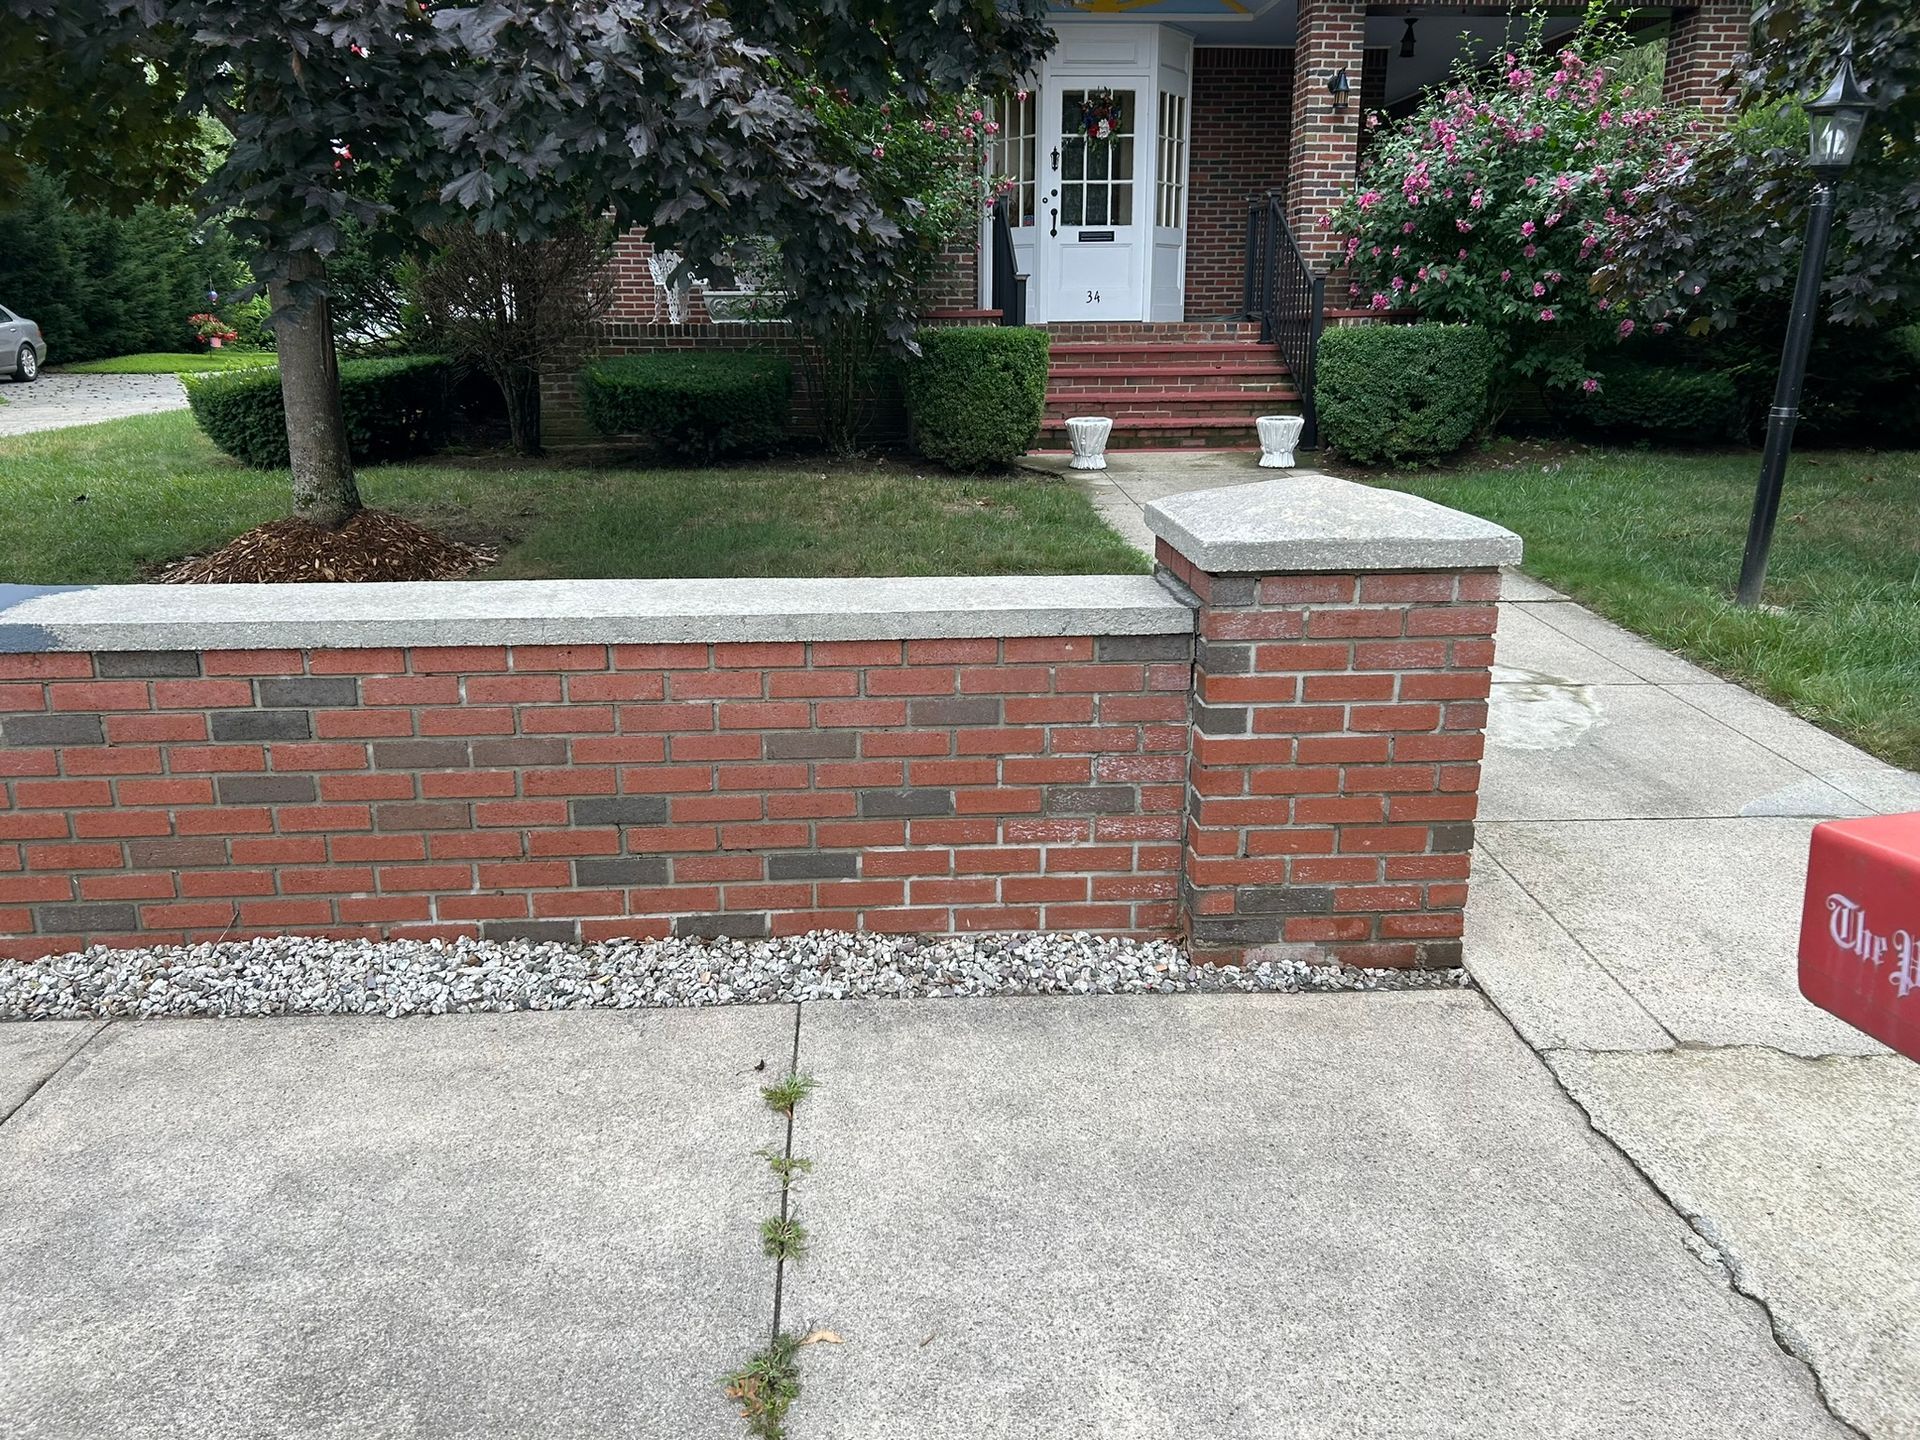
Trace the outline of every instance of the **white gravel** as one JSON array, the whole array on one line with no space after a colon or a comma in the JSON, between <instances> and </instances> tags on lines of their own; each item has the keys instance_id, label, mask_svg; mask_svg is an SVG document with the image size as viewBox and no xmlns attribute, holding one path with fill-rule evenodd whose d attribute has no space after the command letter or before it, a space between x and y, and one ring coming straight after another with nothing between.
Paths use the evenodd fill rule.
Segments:
<instances>
[{"instance_id":1,"label":"white gravel","mask_svg":"<svg viewBox=\"0 0 1920 1440\"><path fill-rule=\"evenodd\" d=\"M0 961L0 1020L173 1016L406 1015L588 1008L667 1007L840 999L1003 995L1366 990L1466 986L1465 971L1364 970L1280 960L1252 967L1196 966L1174 945L1063 933L936 938L817 932L789 939L624 941L590 945L485 941L344 941L294 937L134 950L95 948L31 962Z\"/></svg>"}]
</instances>

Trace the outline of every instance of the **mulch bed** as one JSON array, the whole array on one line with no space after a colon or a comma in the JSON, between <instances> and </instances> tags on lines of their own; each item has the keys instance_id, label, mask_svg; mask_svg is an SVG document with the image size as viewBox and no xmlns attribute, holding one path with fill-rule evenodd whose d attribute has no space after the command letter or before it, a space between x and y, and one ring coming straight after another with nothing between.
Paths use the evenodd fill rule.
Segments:
<instances>
[{"instance_id":1,"label":"mulch bed","mask_svg":"<svg viewBox=\"0 0 1920 1440\"><path fill-rule=\"evenodd\" d=\"M390 512L364 509L339 530L327 530L297 518L274 521L246 532L215 551L176 563L155 577L162 583L179 584L446 580L463 577L497 561L497 553L441 537Z\"/></svg>"}]
</instances>

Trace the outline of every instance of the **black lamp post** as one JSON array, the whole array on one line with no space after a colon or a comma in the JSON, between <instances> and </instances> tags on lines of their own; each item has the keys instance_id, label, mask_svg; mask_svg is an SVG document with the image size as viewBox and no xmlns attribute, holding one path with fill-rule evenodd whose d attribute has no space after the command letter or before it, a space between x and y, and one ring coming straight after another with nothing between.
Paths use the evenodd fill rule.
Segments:
<instances>
[{"instance_id":1,"label":"black lamp post","mask_svg":"<svg viewBox=\"0 0 1920 1440\"><path fill-rule=\"evenodd\" d=\"M1763 459L1736 598L1742 607L1758 606L1762 596L1770 546L1779 509L1786 464L1796 423L1827 254L1836 185L1854 158L1872 104L1856 81L1848 50L1826 92L1806 107L1810 115L1810 162L1815 179L1802 256L1773 402L1770 411Z\"/></svg>"}]
</instances>

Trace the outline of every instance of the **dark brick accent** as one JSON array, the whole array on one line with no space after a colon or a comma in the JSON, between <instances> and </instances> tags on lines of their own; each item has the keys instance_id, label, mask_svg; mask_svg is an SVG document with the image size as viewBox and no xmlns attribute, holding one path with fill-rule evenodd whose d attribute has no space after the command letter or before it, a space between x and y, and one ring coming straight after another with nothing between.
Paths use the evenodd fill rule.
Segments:
<instances>
[{"instance_id":1,"label":"dark brick accent","mask_svg":"<svg viewBox=\"0 0 1920 1440\"><path fill-rule=\"evenodd\" d=\"M1253 575L1225 575L1211 577L1207 603L1215 607L1239 607L1252 605L1255 601L1260 577Z\"/></svg>"},{"instance_id":2,"label":"dark brick accent","mask_svg":"<svg viewBox=\"0 0 1920 1440\"><path fill-rule=\"evenodd\" d=\"M764 753L767 759L849 759L857 756L859 739L857 732L844 730L840 731L805 731L785 733L770 733L764 736Z\"/></svg>"},{"instance_id":3,"label":"dark brick accent","mask_svg":"<svg viewBox=\"0 0 1920 1440\"><path fill-rule=\"evenodd\" d=\"M484 768L515 768L527 766L564 765L568 758L566 741L558 738L500 738L496 739L474 739L471 743L472 765Z\"/></svg>"},{"instance_id":4,"label":"dark brick accent","mask_svg":"<svg viewBox=\"0 0 1920 1440\"><path fill-rule=\"evenodd\" d=\"M1139 796L1132 787L1120 786L1078 787L1055 786L1045 788L1043 803L1044 812L1051 815L1106 814L1129 814L1139 809Z\"/></svg>"},{"instance_id":5,"label":"dark brick accent","mask_svg":"<svg viewBox=\"0 0 1920 1440\"><path fill-rule=\"evenodd\" d=\"M96 656L96 673L101 678L157 678L194 677L202 674L200 655L194 652L156 651L104 652Z\"/></svg>"},{"instance_id":6,"label":"dark brick accent","mask_svg":"<svg viewBox=\"0 0 1920 1440\"><path fill-rule=\"evenodd\" d=\"M10 714L0 723L7 744L19 746L64 745L97 745L105 743L102 716L90 713L69 713L65 714Z\"/></svg>"},{"instance_id":7,"label":"dark brick accent","mask_svg":"<svg viewBox=\"0 0 1920 1440\"><path fill-rule=\"evenodd\" d=\"M1458 822L1432 826L1430 850L1433 854L1470 852L1474 843L1475 826L1470 822Z\"/></svg>"},{"instance_id":8,"label":"dark brick accent","mask_svg":"<svg viewBox=\"0 0 1920 1440\"><path fill-rule=\"evenodd\" d=\"M858 852L816 852L774 853L767 858L769 880L788 880L846 878L856 877L859 872Z\"/></svg>"},{"instance_id":9,"label":"dark brick accent","mask_svg":"<svg viewBox=\"0 0 1920 1440\"><path fill-rule=\"evenodd\" d=\"M1246 886L1237 892L1236 903L1238 911L1243 914L1276 915L1320 915L1333 913L1335 891L1330 887L1284 886Z\"/></svg>"},{"instance_id":10,"label":"dark brick accent","mask_svg":"<svg viewBox=\"0 0 1920 1440\"><path fill-rule=\"evenodd\" d=\"M129 865L136 869L166 870L170 869L225 865L228 859L227 841L217 838L156 838L152 839L131 839L127 843Z\"/></svg>"},{"instance_id":11,"label":"dark brick accent","mask_svg":"<svg viewBox=\"0 0 1920 1440\"><path fill-rule=\"evenodd\" d=\"M673 924L674 934L679 937L715 938L766 938L770 933L770 920L766 913L737 913L676 916Z\"/></svg>"},{"instance_id":12,"label":"dark brick accent","mask_svg":"<svg viewBox=\"0 0 1920 1440\"><path fill-rule=\"evenodd\" d=\"M1096 659L1108 662L1145 661L1175 661L1189 658L1193 644L1192 636L1181 634L1097 637L1095 644Z\"/></svg>"},{"instance_id":13,"label":"dark brick accent","mask_svg":"<svg viewBox=\"0 0 1920 1440\"><path fill-rule=\"evenodd\" d=\"M1463 962L1463 941L1455 940L1426 940L1418 945L1421 967L1434 969L1459 967Z\"/></svg>"},{"instance_id":14,"label":"dark brick accent","mask_svg":"<svg viewBox=\"0 0 1920 1440\"><path fill-rule=\"evenodd\" d=\"M469 742L456 739L377 740L371 747L374 768L381 770L436 770L469 768Z\"/></svg>"},{"instance_id":15,"label":"dark brick accent","mask_svg":"<svg viewBox=\"0 0 1920 1440\"><path fill-rule=\"evenodd\" d=\"M464 830L471 826L470 806L463 802L385 803L374 808L375 828L387 832L451 830Z\"/></svg>"},{"instance_id":16,"label":"dark brick accent","mask_svg":"<svg viewBox=\"0 0 1920 1440\"><path fill-rule=\"evenodd\" d=\"M861 815L868 817L950 816L954 814L953 791L942 789L910 788L865 790L859 792Z\"/></svg>"},{"instance_id":17,"label":"dark brick accent","mask_svg":"<svg viewBox=\"0 0 1920 1440\"><path fill-rule=\"evenodd\" d=\"M333 708L354 706L359 699L358 682L354 677L296 677L264 678L258 681L259 704L266 708Z\"/></svg>"},{"instance_id":18,"label":"dark brick accent","mask_svg":"<svg viewBox=\"0 0 1920 1440\"><path fill-rule=\"evenodd\" d=\"M1253 646L1247 645L1234 645L1202 640L1196 645L1195 664L1211 675L1236 675L1252 673L1254 660Z\"/></svg>"},{"instance_id":19,"label":"dark brick accent","mask_svg":"<svg viewBox=\"0 0 1920 1440\"><path fill-rule=\"evenodd\" d=\"M519 941L535 943L555 942L572 943L578 940L578 922L573 920L509 920L484 921L481 926L482 938L495 941Z\"/></svg>"},{"instance_id":20,"label":"dark brick accent","mask_svg":"<svg viewBox=\"0 0 1920 1440\"><path fill-rule=\"evenodd\" d=\"M115 933L130 932L138 928L138 907L131 904L101 903L39 905L32 907L37 929L44 934Z\"/></svg>"},{"instance_id":21,"label":"dark brick accent","mask_svg":"<svg viewBox=\"0 0 1920 1440\"><path fill-rule=\"evenodd\" d=\"M310 739L312 732L310 713L302 710L241 710L214 713L210 714L210 733L214 741L284 740Z\"/></svg>"},{"instance_id":22,"label":"dark brick accent","mask_svg":"<svg viewBox=\"0 0 1920 1440\"><path fill-rule=\"evenodd\" d=\"M311 775L246 774L220 776L215 784L220 804L310 803L317 800L316 781Z\"/></svg>"},{"instance_id":23,"label":"dark brick accent","mask_svg":"<svg viewBox=\"0 0 1920 1440\"><path fill-rule=\"evenodd\" d=\"M664 856L642 857L583 858L574 860L574 878L577 885L596 887L616 887L642 885L664 885L670 882L670 861Z\"/></svg>"},{"instance_id":24,"label":"dark brick accent","mask_svg":"<svg viewBox=\"0 0 1920 1440\"><path fill-rule=\"evenodd\" d=\"M1194 726L1203 734L1214 735L1244 735L1249 732L1250 712L1246 706L1210 706L1197 703L1191 706Z\"/></svg>"},{"instance_id":25,"label":"dark brick accent","mask_svg":"<svg viewBox=\"0 0 1920 1440\"><path fill-rule=\"evenodd\" d=\"M582 826L627 825L664 825L669 819L669 801L663 796L626 796L628 797L577 799L571 802L571 813L574 824Z\"/></svg>"},{"instance_id":26,"label":"dark brick accent","mask_svg":"<svg viewBox=\"0 0 1920 1440\"><path fill-rule=\"evenodd\" d=\"M1195 948L1235 947L1277 943L1281 938L1286 917L1279 915L1253 917L1195 916L1190 923L1191 942Z\"/></svg>"},{"instance_id":27,"label":"dark brick accent","mask_svg":"<svg viewBox=\"0 0 1920 1440\"><path fill-rule=\"evenodd\" d=\"M1001 723L1002 707L999 697L984 696L951 698L925 698L912 701L909 706L910 723L917 726L992 726Z\"/></svg>"}]
</instances>

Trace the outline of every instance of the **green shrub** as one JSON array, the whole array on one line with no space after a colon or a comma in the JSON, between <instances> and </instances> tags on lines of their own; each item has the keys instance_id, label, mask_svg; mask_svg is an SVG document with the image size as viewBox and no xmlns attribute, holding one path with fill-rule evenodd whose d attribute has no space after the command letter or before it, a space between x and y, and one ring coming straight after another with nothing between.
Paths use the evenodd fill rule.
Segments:
<instances>
[{"instance_id":1,"label":"green shrub","mask_svg":"<svg viewBox=\"0 0 1920 1440\"><path fill-rule=\"evenodd\" d=\"M1576 422L1611 438L1705 443L1729 440L1741 432L1746 407L1734 378L1718 371L1622 359L1598 367L1599 390L1589 394L1576 392L1558 400L1563 413Z\"/></svg>"},{"instance_id":2,"label":"green shrub","mask_svg":"<svg viewBox=\"0 0 1920 1440\"><path fill-rule=\"evenodd\" d=\"M1421 323L1410 325L1374 324L1333 328L1322 334L1317 354L1316 394L1322 441L1348 458L1364 464L1433 462L1461 448L1474 435L1486 414L1490 386L1499 356L1491 336L1477 326Z\"/></svg>"},{"instance_id":3,"label":"green shrub","mask_svg":"<svg viewBox=\"0 0 1920 1440\"><path fill-rule=\"evenodd\" d=\"M388 461L430 453L445 443L448 423L448 388L453 366L443 357L413 357L342 361L339 366L341 398L352 459L357 463ZM190 405L200 427L220 449L255 468L280 468L290 464L278 368L260 368L184 378Z\"/></svg>"},{"instance_id":4,"label":"green shrub","mask_svg":"<svg viewBox=\"0 0 1920 1440\"><path fill-rule=\"evenodd\" d=\"M906 365L905 376L912 442L916 452L956 470L971 471L1006 465L1026 452L1039 434L1044 417L1050 346L1045 331L1020 327L933 327L918 333L921 355Z\"/></svg>"},{"instance_id":5,"label":"green shrub","mask_svg":"<svg viewBox=\"0 0 1920 1440\"><path fill-rule=\"evenodd\" d=\"M221 314L236 334L235 343L242 347L257 349L273 349L276 339L276 333L271 323L272 305L265 293L260 293L243 302L221 307Z\"/></svg>"},{"instance_id":6,"label":"green shrub","mask_svg":"<svg viewBox=\"0 0 1920 1440\"><path fill-rule=\"evenodd\" d=\"M607 359L591 364L579 376L579 391L586 419L604 436L643 436L670 458L695 462L730 456L762 454L780 445L787 432L793 370L788 360L762 352L674 351Z\"/></svg>"}]
</instances>

